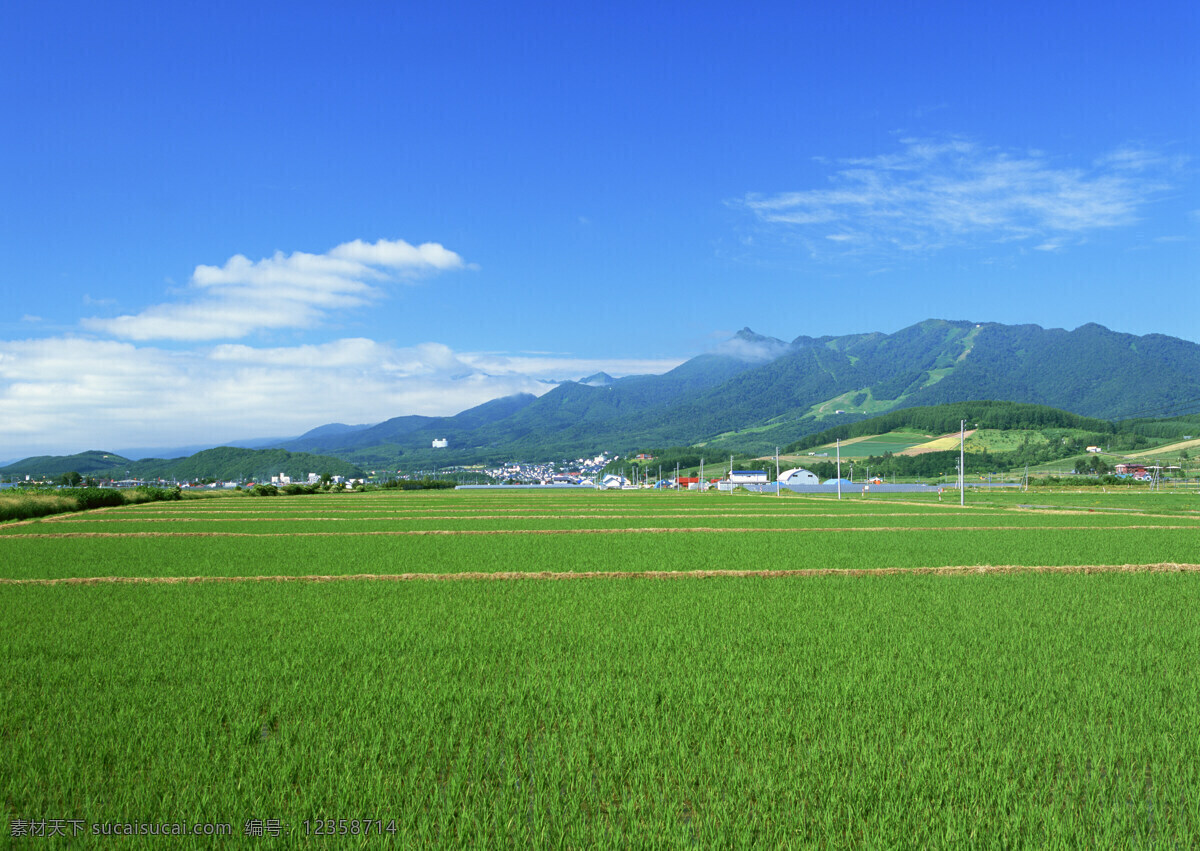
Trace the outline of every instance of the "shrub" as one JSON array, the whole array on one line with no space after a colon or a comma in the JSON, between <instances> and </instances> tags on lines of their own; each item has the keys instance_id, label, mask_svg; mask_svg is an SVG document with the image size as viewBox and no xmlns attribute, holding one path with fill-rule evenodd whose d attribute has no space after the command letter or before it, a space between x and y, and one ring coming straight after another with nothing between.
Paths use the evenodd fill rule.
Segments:
<instances>
[{"instance_id":1,"label":"shrub","mask_svg":"<svg viewBox=\"0 0 1200 851\"><path fill-rule=\"evenodd\" d=\"M425 478L420 480L392 480L382 483L380 487L386 489L415 490L434 489L452 489L456 487L458 483L451 481Z\"/></svg>"},{"instance_id":2,"label":"shrub","mask_svg":"<svg viewBox=\"0 0 1200 851\"><path fill-rule=\"evenodd\" d=\"M88 487L84 488L61 489L60 494L75 500L79 510L88 510L103 507L112 507L127 504L129 501L123 491L111 488Z\"/></svg>"}]
</instances>

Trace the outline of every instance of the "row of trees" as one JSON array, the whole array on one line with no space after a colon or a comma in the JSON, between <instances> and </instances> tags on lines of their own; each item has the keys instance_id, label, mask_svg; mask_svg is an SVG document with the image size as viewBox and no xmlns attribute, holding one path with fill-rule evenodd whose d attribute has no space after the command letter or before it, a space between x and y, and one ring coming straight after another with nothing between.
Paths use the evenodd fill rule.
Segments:
<instances>
[{"instance_id":1,"label":"row of trees","mask_svg":"<svg viewBox=\"0 0 1200 851\"><path fill-rule=\"evenodd\" d=\"M1092 454L1092 455L1079 458L1074 462L1073 472L1077 474L1092 475L1102 475L1112 473L1114 468L1110 465L1101 459L1098 455Z\"/></svg>"}]
</instances>

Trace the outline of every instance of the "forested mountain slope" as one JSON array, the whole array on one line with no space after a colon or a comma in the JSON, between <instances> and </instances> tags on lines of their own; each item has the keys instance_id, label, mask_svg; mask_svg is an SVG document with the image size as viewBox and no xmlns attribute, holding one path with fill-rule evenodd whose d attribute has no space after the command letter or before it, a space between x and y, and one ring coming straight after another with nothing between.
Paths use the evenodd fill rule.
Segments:
<instances>
[{"instance_id":1,"label":"forested mountain slope","mask_svg":"<svg viewBox=\"0 0 1200 851\"><path fill-rule=\"evenodd\" d=\"M872 333L819 337L799 336L789 344L742 330L723 349L729 353L700 355L665 374L564 383L541 396L508 397L449 418L401 417L365 430L306 439L287 445L372 463L405 454L407 463L449 463L508 457L534 460L655 446L704 444L758 450L791 442L825 428L906 407L988 399L1047 405L1097 419L1173 414L1190 401L1200 400L1200 345L1163 335L1132 336L1091 324L1073 330L930 319L891 334ZM443 437L451 442L448 450L430 450L430 440Z\"/></svg>"}]
</instances>

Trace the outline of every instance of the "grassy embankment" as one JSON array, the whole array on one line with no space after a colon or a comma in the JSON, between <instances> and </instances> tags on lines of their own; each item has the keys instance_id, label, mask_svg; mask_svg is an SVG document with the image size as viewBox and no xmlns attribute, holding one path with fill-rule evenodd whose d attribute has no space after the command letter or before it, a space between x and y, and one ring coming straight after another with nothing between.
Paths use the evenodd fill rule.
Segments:
<instances>
[{"instance_id":1,"label":"grassy embankment","mask_svg":"<svg viewBox=\"0 0 1200 851\"><path fill-rule=\"evenodd\" d=\"M116 507L168 500L177 500L183 497L178 488L168 489L145 487L122 489L89 487L83 488L60 489L55 491L10 489L0 493L0 522L29 520L42 517L101 508Z\"/></svg>"}]
</instances>

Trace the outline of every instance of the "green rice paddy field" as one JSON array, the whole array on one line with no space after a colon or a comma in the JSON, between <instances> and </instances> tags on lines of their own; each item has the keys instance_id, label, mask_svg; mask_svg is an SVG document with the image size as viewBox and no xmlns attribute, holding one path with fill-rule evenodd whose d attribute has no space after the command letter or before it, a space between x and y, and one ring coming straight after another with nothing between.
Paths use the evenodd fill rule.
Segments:
<instances>
[{"instance_id":1,"label":"green rice paddy field","mask_svg":"<svg viewBox=\"0 0 1200 851\"><path fill-rule=\"evenodd\" d=\"M653 847L1197 847L1200 831L1200 503L1190 494L998 494L971 496L965 508L926 496L846 497L620 492L469 492L204 499L133 506L0 526L0 844L39 848L46 838L14 836L63 819L76 847L111 845L100 824L226 823L231 835L192 840L198 845ZM124 847L162 845L156 836L131 836Z\"/></svg>"}]
</instances>

